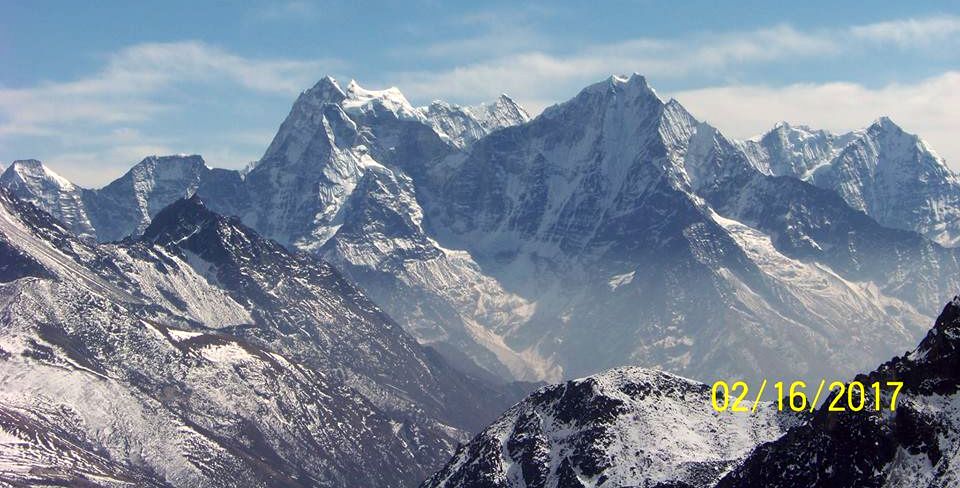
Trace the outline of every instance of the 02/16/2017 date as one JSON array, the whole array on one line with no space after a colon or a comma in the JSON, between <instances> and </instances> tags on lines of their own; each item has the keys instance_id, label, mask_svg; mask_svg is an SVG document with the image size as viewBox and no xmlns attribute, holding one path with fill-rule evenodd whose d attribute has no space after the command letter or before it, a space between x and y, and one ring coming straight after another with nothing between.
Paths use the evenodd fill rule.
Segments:
<instances>
[{"instance_id":1,"label":"02/16/2017 date","mask_svg":"<svg viewBox=\"0 0 960 488\"><path fill-rule=\"evenodd\" d=\"M827 385L827 380L821 380L813 396L813 400L809 401L807 384L803 381L795 381L789 384L779 381L773 384L777 408L781 411L791 410L797 412L805 411L813 412L818 405L821 397L835 394L829 401L828 410L836 412L869 410L878 411L886 409L895 412L897 399L904 382L895 381L875 382L866 385L858 381L847 383L835 380ZM756 412L768 384L768 380L763 380L756 394L751 394L751 389L745 381L737 381L731 384L724 381L718 381L713 384L711 395L712 408L719 412L727 411L740 412Z\"/></svg>"}]
</instances>

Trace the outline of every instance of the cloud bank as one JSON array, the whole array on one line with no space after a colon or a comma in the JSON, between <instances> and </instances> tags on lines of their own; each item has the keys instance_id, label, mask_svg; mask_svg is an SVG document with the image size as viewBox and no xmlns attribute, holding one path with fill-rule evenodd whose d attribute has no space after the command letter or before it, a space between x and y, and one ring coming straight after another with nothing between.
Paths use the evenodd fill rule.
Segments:
<instances>
[{"instance_id":1,"label":"cloud bank","mask_svg":"<svg viewBox=\"0 0 960 488\"><path fill-rule=\"evenodd\" d=\"M841 132L865 126L880 115L889 115L909 131L923 135L955 168L960 167L960 119L950 109L960 106L960 71L936 72L923 79L873 86L848 81L774 84L757 82L748 73L750 69L775 71L786 62L835 62L867 55L881 56L890 50L939 55L960 49L960 17L952 16L896 20L841 28L805 30L786 24L744 31L708 32L674 38L641 37L560 49L556 40L535 30L528 18L517 17L506 25L496 14L465 19L474 35L421 45L402 44L386 49L399 59L426 59L430 68L385 70L380 79L364 80L399 86L411 100L425 102L439 98L461 104L489 100L506 91L535 114L546 106L569 98L580 88L615 73L641 72L656 86L694 86L688 89L661 90L733 137L743 138L763 132L782 119ZM323 74L348 72L358 67L340 59L249 58L195 39L181 42L136 44L112 53L98 72L72 81L53 81L22 88L0 87L0 146L43 148L50 164L80 184L100 185L146 155L201 150L211 164L238 167L255 158L270 141L263 128L233 127L199 137L164 126L163 134L150 130L169 113L196 110L195 101L230 88L230 96L273 97L290 103L299 91L312 85ZM267 19L306 15L299 2L261 13ZM0 158L32 157L37 154L11 154L5 149ZM259 144L251 141L250 133L265 134Z\"/></svg>"}]
</instances>

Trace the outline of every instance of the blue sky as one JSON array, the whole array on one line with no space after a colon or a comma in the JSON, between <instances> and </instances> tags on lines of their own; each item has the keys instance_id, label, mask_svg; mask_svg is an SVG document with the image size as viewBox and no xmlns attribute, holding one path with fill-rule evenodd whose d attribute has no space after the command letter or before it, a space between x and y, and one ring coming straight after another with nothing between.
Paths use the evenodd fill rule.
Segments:
<instances>
[{"instance_id":1,"label":"blue sky","mask_svg":"<svg viewBox=\"0 0 960 488\"><path fill-rule=\"evenodd\" d=\"M0 2L0 162L37 157L68 178L85 186L100 186L149 154L201 153L211 166L240 167L260 156L298 93L328 73L344 81L354 78L367 88L399 87L415 105L438 99L471 104L507 92L534 113L548 105L571 97L583 86L614 73L643 73L662 96L677 98L694 113L734 137L750 137L783 120L841 131L865 126L880 115L890 115L907 130L922 135L955 168L960 168L960 17L957 2L791 2L739 2L735 7L723 2L547 2L519 5L515 2L164 2L161 8L142 2Z\"/></svg>"}]
</instances>

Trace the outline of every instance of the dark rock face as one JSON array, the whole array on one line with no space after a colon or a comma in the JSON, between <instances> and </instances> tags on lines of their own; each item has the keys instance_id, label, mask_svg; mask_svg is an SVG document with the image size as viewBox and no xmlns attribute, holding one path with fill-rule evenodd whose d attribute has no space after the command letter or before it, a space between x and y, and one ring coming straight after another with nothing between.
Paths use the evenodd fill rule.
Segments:
<instances>
[{"instance_id":1,"label":"dark rock face","mask_svg":"<svg viewBox=\"0 0 960 488\"><path fill-rule=\"evenodd\" d=\"M295 355L298 361L316 368L336 370L347 364L352 374L360 373L378 389L377 396L390 397L390 388L405 392L398 402L414 400L418 408L450 425L468 430L479 429L514 398L516 393L505 395L492 386L457 373L444 361L426 352L387 315L329 265L308 254L289 251L275 242L263 238L234 218L223 217L205 208L198 196L179 201L159 213L141 239L183 254L190 253L213 265L217 283L237 300L252 304L254 319L271 325L284 336L306 334L309 346ZM243 329L238 334L252 335L263 341L281 340L276 346L292 350L304 348L299 342L275 336L275 331ZM322 302L335 318L327 323L313 307ZM356 344L363 344L361 353Z\"/></svg>"},{"instance_id":2,"label":"dark rock face","mask_svg":"<svg viewBox=\"0 0 960 488\"><path fill-rule=\"evenodd\" d=\"M9 243L5 240L0 240L0 282L11 282L21 278L30 277L46 278L51 276L42 265L30 256Z\"/></svg>"},{"instance_id":3,"label":"dark rock face","mask_svg":"<svg viewBox=\"0 0 960 488\"><path fill-rule=\"evenodd\" d=\"M955 486L958 481L955 455L958 445L958 420L960 416L956 398L960 382L960 296L946 306L931 330L914 351L885 363L871 373L857 376L856 380L868 385L874 382L900 381L904 382L895 412L829 412L829 399L809 423L793 429L780 439L757 448L744 463L722 479L717 487L751 487L758 486L781 487L873 487L896 486L935 487ZM882 398L889 403L889 390Z\"/></svg>"}]
</instances>

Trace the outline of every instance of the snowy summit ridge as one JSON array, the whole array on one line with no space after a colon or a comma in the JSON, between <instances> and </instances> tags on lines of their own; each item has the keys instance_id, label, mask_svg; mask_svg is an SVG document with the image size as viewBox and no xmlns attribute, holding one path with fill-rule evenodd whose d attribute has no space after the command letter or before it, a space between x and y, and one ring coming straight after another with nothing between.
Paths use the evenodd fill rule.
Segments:
<instances>
[{"instance_id":1,"label":"snowy summit ridge","mask_svg":"<svg viewBox=\"0 0 960 488\"><path fill-rule=\"evenodd\" d=\"M778 176L792 176L838 193L853 207L866 213L885 226L916 231L945 246L955 246L960 238L960 178L932 148L917 135L909 134L888 117L882 116L865 129L839 134L781 122L765 135L738 143L759 171Z\"/></svg>"},{"instance_id":2,"label":"snowy summit ridge","mask_svg":"<svg viewBox=\"0 0 960 488\"><path fill-rule=\"evenodd\" d=\"M602 79L532 119L507 95L477 107L438 102L415 108L397 88L371 89L325 77L298 97L260 161L243 173L208 168L196 157L147 160L102 190L82 190L77 212L52 189L23 185L23 194L73 227L87 222L100 242L139 235L166 204L197 194L213 212L237 217L243 224L286 247L317 254L333 264L420 341L487 374L523 379L556 379L639 362L702 380L717 374L750 374L714 352L718 344L735 344L761 333L765 341L746 341L750 364L798 377L852 373L913 343L941 291L960 284L956 251L939 245L953 242L960 200L957 179L921 140L884 119L860 131L841 135L784 123L758 139L738 142L690 114L678 100L663 101L641 74ZM825 351L852 330L859 347ZM701 303L724 303L725 315L703 310Z\"/></svg>"}]
</instances>

